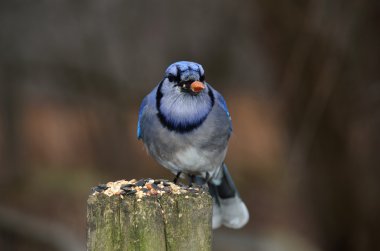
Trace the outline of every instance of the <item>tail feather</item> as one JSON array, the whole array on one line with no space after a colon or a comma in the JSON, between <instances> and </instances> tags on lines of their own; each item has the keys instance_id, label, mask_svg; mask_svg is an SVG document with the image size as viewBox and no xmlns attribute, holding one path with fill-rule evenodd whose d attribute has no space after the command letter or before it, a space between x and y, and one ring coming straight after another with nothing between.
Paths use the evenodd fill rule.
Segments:
<instances>
[{"instance_id":1,"label":"tail feather","mask_svg":"<svg viewBox=\"0 0 380 251\"><path fill-rule=\"evenodd\" d=\"M211 179L208 183L209 189L214 201L213 214L213 228L215 229L223 225L230 228L241 228L248 222L249 218L249 213L247 208L243 201L242 201L234 183L228 171L227 167L224 163L218 178Z\"/></svg>"}]
</instances>

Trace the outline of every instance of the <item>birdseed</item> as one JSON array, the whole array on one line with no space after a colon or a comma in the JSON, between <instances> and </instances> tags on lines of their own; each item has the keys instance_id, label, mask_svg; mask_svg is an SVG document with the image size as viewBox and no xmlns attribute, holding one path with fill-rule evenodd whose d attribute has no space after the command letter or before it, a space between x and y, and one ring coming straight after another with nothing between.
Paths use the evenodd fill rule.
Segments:
<instances>
[{"instance_id":1,"label":"birdseed","mask_svg":"<svg viewBox=\"0 0 380 251\"><path fill-rule=\"evenodd\" d=\"M126 196L136 196L139 202L144 196L161 196L166 193L171 194L182 194L189 193L198 194L206 191L201 187L196 185L191 187L181 184L176 184L167 180L159 179L155 180L150 178L146 179L141 179L137 181L136 179L128 180L120 180L99 185L92 188L92 195L104 194L110 197L117 195L123 198ZM189 198L187 194L185 198Z\"/></svg>"}]
</instances>

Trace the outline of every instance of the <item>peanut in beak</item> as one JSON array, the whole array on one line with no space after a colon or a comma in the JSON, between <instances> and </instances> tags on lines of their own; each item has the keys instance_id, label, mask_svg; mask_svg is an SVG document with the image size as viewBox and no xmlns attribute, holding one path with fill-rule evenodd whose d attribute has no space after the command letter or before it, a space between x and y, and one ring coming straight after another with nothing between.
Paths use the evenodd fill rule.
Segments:
<instances>
[{"instance_id":1,"label":"peanut in beak","mask_svg":"<svg viewBox=\"0 0 380 251\"><path fill-rule=\"evenodd\" d=\"M198 81L194 81L190 86L190 87L193 92L198 93L202 91L204 88L205 90L205 86L202 82Z\"/></svg>"}]
</instances>

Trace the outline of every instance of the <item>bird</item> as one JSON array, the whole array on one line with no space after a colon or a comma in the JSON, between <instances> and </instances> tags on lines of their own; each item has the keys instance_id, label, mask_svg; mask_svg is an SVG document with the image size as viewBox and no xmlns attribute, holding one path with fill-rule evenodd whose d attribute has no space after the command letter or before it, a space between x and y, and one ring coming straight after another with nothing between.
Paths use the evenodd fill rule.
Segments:
<instances>
[{"instance_id":1,"label":"bird","mask_svg":"<svg viewBox=\"0 0 380 251\"><path fill-rule=\"evenodd\" d=\"M235 229L242 228L249 220L249 211L240 196L224 161L227 152L228 142L232 133L232 124L230 114L223 96L205 81L205 73L202 65L188 61L179 61L170 65L166 70L163 78L153 90L143 99L138 113L137 132L137 138L142 141L149 154L161 165L172 172L175 176L174 182L177 183L178 179L188 176L191 183L206 183L213 198L213 207L212 228L216 229L222 226Z\"/></svg>"}]
</instances>

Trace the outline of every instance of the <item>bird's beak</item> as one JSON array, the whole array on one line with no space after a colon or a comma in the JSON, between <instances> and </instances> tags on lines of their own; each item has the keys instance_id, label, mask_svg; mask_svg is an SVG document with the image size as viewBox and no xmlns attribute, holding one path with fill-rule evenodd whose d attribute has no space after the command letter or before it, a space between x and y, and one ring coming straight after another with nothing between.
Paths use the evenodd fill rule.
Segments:
<instances>
[{"instance_id":1,"label":"bird's beak","mask_svg":"<svg viewBox=\"0 0 380 251\"><path fill-rule=\"evenodd\" d=\"M191 89L194 93L198 93L202 91L204 88L205 90L205 86L202 82L198 81L193 81L195 82L191 83L190 87Z\"/></svg>"}]
</instances>

